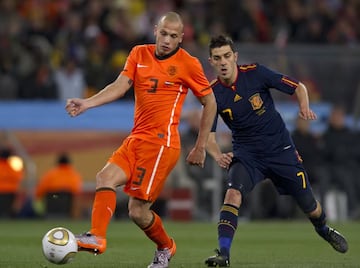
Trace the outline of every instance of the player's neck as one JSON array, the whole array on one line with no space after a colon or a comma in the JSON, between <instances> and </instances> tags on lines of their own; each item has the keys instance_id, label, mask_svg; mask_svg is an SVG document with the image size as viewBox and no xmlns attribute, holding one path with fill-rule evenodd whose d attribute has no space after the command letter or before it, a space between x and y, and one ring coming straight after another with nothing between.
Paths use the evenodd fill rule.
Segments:
<instances>
[{"instance_id":1,"label":"player's neck","mask_svg":"<svg viewBox=\"0 0 360 268\"><path fill-rule=\"evenodd\" d=\"M221 83L225 85L226 86L231 86L233 82L232 79L228 78L230 79L220 79Z\"/></svg>"}]
</instances>

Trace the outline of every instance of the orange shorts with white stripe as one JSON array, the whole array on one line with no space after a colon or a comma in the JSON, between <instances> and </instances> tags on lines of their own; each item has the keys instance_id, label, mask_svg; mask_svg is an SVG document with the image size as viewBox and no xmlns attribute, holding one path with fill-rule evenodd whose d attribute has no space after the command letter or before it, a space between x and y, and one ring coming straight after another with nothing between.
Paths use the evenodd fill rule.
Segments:
<instances>
[{"instance_id":1,"label":"orange shorts with white stripe","mask_svg":"<svg viewBox=\"0 0 360 268\"><path fill-rule=\"evenodd\" d=\"M128 137L118 149L113 154L108 161L121 167L127 176L128 180L123 190L126 193L130 196L149 201L154 202L160 194L167 178L175 166L180 156L180 149L168 147L139 139Z\"/></svg>"}]
</instances>

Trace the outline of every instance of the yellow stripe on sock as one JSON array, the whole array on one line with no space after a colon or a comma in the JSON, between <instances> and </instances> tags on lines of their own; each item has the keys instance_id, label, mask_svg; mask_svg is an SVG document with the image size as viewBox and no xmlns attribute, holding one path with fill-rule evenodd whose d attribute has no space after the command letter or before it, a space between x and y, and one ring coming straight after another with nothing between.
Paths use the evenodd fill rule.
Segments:
<instances>
[{"instance_id":1,"label":"yellow stripe on sock","mask_svg":"<svg viewBox=\"0 0 360 268\"><path fill-rule=\"evenodd\" d=\"M227 211L237 216L238 216L238 209L235 208L231 206L227 205L223 205L221 209L223 211Z\"/></svg>"}]
</instances>

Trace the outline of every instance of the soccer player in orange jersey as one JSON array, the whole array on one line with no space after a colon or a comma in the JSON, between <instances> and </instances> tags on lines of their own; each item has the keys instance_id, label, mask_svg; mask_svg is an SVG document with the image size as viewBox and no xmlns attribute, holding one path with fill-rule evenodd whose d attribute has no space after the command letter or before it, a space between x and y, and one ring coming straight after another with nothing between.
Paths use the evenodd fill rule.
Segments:
<instances>
[{"instance_id":1,"label":"soccer player in orange jersey","mask_svg":"<svg viewBox=\"0 0 360 268\"><path fill-rule=\"evenodd\" d=\"M124 185L124 192L129 195L129 216L157 246L154 259L148 267L168 267L169 260L175 254L176 248L175 241L167 234L160 218L150 207L160 194L167 177L175 165L180 155L180 138L178 128L182 106L189 89L193 92L203 106L200 128L194 147L187 157L188 164L203 166L205 158L205 146L216 113L216 102L211 88L205 76L201 65L198 59L190 55L180 47L183 36L183 23L181 18L176 12L170 12L161 17L154 30L156 42L152 44L135 46L130 52L123 70L115 81L107 86L97 94L87 99L68 99L66 109L70 116L76 116L89 109L115 100L123 96L130 87L134 86L135 98L135 104L134 125L130 135L125 139L123 143L112 155L102 170L97 174L95 199L93 204L91 228L88 233L77 236L79 248L97 253L103 253L106 248L106 233L108 225L115 209L116 199L115 187Z\"/></svg>"},{"instance_id":2,"label":"soccer player in orange jersey","mask_svg":"<svg viewBox=\"0 0 360 268\"><path fill-rule=\"evenodd\" d=\"M5 217L11 217L15 216L15 208L16 198L21 186L21 182L24 177L24 173L23 169L17 169L11 164L10 157L12 153L10 148L5 147L0 149L0 218Z\"/></svg>"}]
</instances>

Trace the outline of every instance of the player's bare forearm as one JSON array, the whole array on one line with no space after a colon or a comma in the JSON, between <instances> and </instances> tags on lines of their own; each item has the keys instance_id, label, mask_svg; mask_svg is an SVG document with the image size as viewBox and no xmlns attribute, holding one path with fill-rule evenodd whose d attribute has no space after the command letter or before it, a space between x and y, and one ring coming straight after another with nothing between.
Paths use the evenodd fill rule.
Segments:
<instances>
[{"instance_id":1,"label":"player's bare forearm","mask_svg":"<svg viewBox=\"0 0 360 268\"><path fill-rule=\"evenodd\" d=\"M214 96L212 92L211 94L207 95L204 97L200 98L200 102L204 105L203 106L202 114L200 122L200 127L197 140L195 146L197 147L204 148L204 151L205 150L207 142L215 116L217 108L216 101Z\"/></svg>"},{"instance_id":2,"label":"player's bare forearm","mask_svg":"<svg viewBox=\"0 0 360 268\"><path fill-rule=\"evenodd\" d=\"M233 153L232 152L226 153L222 153L220 147L216 141L216 136L215 132L211 132L207 143L207 151L214 159L221 168L225 168L227 169L232 161L233 155Z\"/></svg>"},{"instance_id":3,"label":"player's bare forearm","mask_svg":"<svg viewBox=\"0 0 360 268\"><path fill-rule=\"evenodd\" d=\"M299 115L300 117L305 120L313 120L317 119L317 117L315 113L310 109L309 103L309 99L307 89L304 84L300 82L298 87L296 88L295 93L297 97L299 105L299 110L300 108Z\"/></svg>"},{"instance_id":4,"label":"player's bare forearm","mask_svg":"<svg viewBox=\"0 0 360 268\"><path fill-rule=\"evenodd\" d=\"M87 110L87 109L103 105L103 104L111 102L123 96L132 84L132 80L124 76L119 75L119 76L114 82L107 85L106 87L96 94L88 98L84 99L75 98L67 100L67 103L65 108L69 115L73 117L79 115Z\"/></svg>"},{"instance_id":5,"label":"player's bare forearm","mask_svg":"<svg viewBox=\"0 0 360 268\"><path fill-rule=\"evenodd\" d=\"M214 132L210 132L209 137L207 143L206 150L210 155L212 157L215 159L222 153L220 148L216 140L216 133Z\"/></svg>"},{"instance_id":6,"label":"player's bare forearm","mask_svg":"<svg viewBox=\"0 0 360 268\"><path fill-rule=\"evenodd\" d=\"M197 165L203 167L205 161L206 153L205 148L206 150L206 145L216 112L216 102L213 93L205 96L199 99L203 106L202 114L200 122L200 126L197 139L194 147L189 154L187 158L187 162L192 165Z\"/></svg>"},{"instance_id":7,"label":"player's bare forearm","mask_svg":"<svg viewBox=\"0 0 360 268\"><path fill-rule=\"evenodd\" d=\"M119 75L117 79L113 82L107 85L106 87L96 94L89 98L87 100L89 107L96 107L116 100L123 96L130 87L132 84L132 80L125 76L121 75Z\"/></svg>"}]
</instances>

